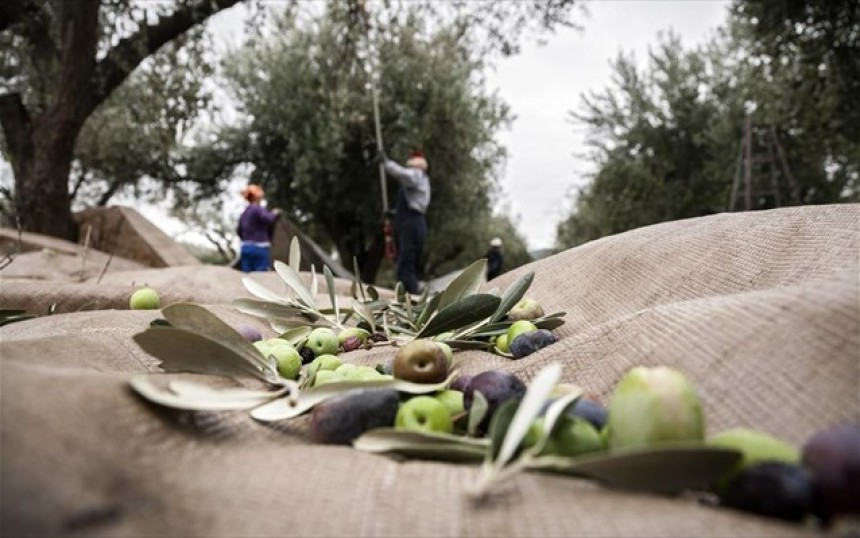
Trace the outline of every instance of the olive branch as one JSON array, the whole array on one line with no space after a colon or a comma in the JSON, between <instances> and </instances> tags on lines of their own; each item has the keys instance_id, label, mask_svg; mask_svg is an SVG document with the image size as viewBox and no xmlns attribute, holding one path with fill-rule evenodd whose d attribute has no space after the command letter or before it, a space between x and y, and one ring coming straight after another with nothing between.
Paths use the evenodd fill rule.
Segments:
<instances>
[{"instance_id":1,"label":"olive branch","mask_svg":"<svg viewBox=\"0 0 860 538\"><path fill-rule=\"evenodd\" d=\"M506 319L507 314L526 294L534 278L534 272L524 273L500 295L497 289L482 293L486 280L486 259L480 259L461 272L442 292L431 295L426 290L420 297L407 294L399 282L389 297L383 297L375 287L361 282L355 259L354 278L350 288L349 306L341 304L330 267L322 265L328 296L328 305L320 304L317 299L320 284L315 267L311 267L310 285L299 274L301 255L297 238L292 239L288 264L278 261L274 263L275 271L285 285L286 293L280 294L247 277L242 280L245 287L257 299L243 298L233 300L233 305L242 312L266 319L279 336L301 347L304 337L315 327L327 327L339 330L355 325L370 332L383 334L386 340L402 343L419 338L432 338L446 343L456 349L480 349L511 357L494 348L492 338L507 332L513 322ZM539 328L551 330L563 325L564 312L558 312L531 321Z\"/></svg>"}]
</instances>

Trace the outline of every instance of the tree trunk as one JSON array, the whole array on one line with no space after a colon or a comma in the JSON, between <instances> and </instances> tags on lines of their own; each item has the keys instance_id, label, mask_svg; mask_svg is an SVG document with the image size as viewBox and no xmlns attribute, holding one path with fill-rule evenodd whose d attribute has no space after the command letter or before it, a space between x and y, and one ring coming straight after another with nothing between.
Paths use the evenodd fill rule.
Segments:
<instances>
[{"instance_id":1,"label":"tree trunk","mask_svg":"<svg viewBox=\"0 0 860 538\"><path fill-rule=\"evenodd\" d=\"M33 152L28 156L32 162L23 162L23 175L16 174L16 209L21 220L22 230L61 238L73 241L77 241L77 225L72 217L68 181L73 154L74 145L81 127L78 122L62 122L46 117L33 128Z\"/></svg>"},{"instance_id":2,"label":"tree trunk","mask_svg":"<svg viewBox=\"0 0 860 538\"><path fill-rule=\"evenodd\" d=\"M45 97L45 107L38 110L27 110L21 93L0 93L0 121L15 176L16 213L24 230L71 240L77 240L77 227L72 217L70 193L68 181L77 138L86 119L128 76L143 60L167 43L210 16L239 2L241 0L199 0L178 3L174 13L162 17L153 24L140 27L136 33L119 40L98 63L96 56L99 33L99 11L102 0L75 0L56 3L57 9L51 15L52 32L48 32L46 22L32 16L25 17L29 12L21 2L0 8L0 29L5 29L16 23L29 22L35 35L52 37L32 44L36 49L34 55L50 59L51 72L42 73L44 86L52 89Z\"/></svg>"}]
</instances>

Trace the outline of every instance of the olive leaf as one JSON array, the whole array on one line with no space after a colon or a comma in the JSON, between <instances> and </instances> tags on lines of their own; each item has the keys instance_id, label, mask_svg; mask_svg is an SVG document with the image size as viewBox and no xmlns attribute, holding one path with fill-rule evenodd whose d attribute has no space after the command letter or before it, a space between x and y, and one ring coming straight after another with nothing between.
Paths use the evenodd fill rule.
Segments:
<instances>
[{"instance_id":1,"label":"olive leaf","mask_svg":"<svg viewBox=\"0 0 860 538\"><path fill-rule=\"evenodd\" d=\"M313 330L313 327L306 325L293 327L279 334L278 338L286 340L292 345L298 349L298 343L302 340L306 338L309 333Z\"/></svg>"},{"instance_id":2,"label":"olive leaf","mask_svg":"<svg viewBox=\"0 0 860 538\"><path fill-rule=\"evenodd\" d=\"M276 272L284 282L296 295L296 299L310 308L315 308L315 299L311 292L304 282L299 273L284 263L277 260L273 264Z\"/></svg>"},{"instance_id":3,"label":"olive leaf","mask_svg":"<svg viewBox=\"0 0 860 538\"><path fill-rule=\"evenodd\" d=\"M734 449L710 446L702 443L682 443L682 444L651 447L643 447L592 454L571 458L548 456L536 458L530 468L594 479L614 487L661 493L676 493L683 490L709 486L732 469L743 455Z\"/></svg>"},{"instance_id":4,"label":"olive leaf","mask_svg":"<svg viewBox=\"0 0 860 538\"><path fill-rule=\"evenodd\" d=\"M251 416L262 422L269 422L290 419L298 416L308 411L317 405L331 398L357 388L392 388L398 391L413 394L426 394L444 390L458 374L455 370L443 382L432 384L414 383L396 379L384 379L360 381L342 381L327 383L323 385L299 390L285 398L280 398L252 410Z\"/></svg>"},{"instance_id":5,"label":"olive leaf","mask_svg":"<svg viewBox=\"0 0 860 538\"><path fill-rule=\"evenodd\" d=\"M469 410L467 425L467 433L469 436L473 436L477 435L479 426L487 415L488 409L488 403L486 399L480 391L474 391L473 396L472 403Z\"/></svg>"},{"instance_id":6,"label":"olive leaf","mask_svg":"<svg viewBox=\"0 0 860 538\"><path fill-rule=\"evenodd\" d=\"M286 386L274 391L258 391L236 388L217 389L197 383L173 381L163 388L158 386L151 381L160 374L143 374L134 376L129 381L131 388L140 396L156 404L176 409L198 411L227 411L251 409L273 399L280 397L290 389Z\"/></svg>"},{"instance_id":7,"label":"olive leaf","mask_svg":"<svg viewBox=\"0 0 860 538\"><path fill-rule=\"evenodd\" d=\"M491 324L484 325L469 332L469 335L473 337L478 337L497 336L506 333L512 324L514 322L506 321L505 322L489 323Z\"/></svg>"},{"instance_id":8,"label":"olive leaf","mask_svg":"<svg viewBox=\"0 0 860 538\"><path fill-rule=\"evenodd\" d=\"M354 299L358 299L360 294L363 301L367 300L366 294L360 278L360 272L358 262L355 256L352 260L353 264L353 279L350 288L350 297Z\"/></svg>"},{"instance_id":9,"label":"olive leaf","mask_svg":"<svg viewBox=\"0 0 860 538\"><path fill-rule=\"evenodd\" d=\"M533 322L538 329L552 330L561 326L566 322L561 317L545 317L538 320L534 320Z\"/></svg>"},{"instance_id":10,"label":"olive leaf","mask_svg":"<svg viewBox=\"0 0 860 538\"><path fill-rule=\"evenodd\" d=\"M531 425L539 415L549 397L561 378L562 366L556 362L545 367L538 373L529 386L507 430L495 462L497 466L503 466L511 459L528 431Z\"/></svg>"},{"instance_id":11,"label":"olive leaf","mask_svg":"<svg viewBox=\"0 0 860 538\"><path fill-rule=\"evenodd\" d=\"M500 301L498 297L486 294L474 294L462 298L439 310L435 316L430 320L418 334L418 338L433 336L447 331L454 330L486 318L496 310Z\"/></svg>"},{"instance_id":12,"label":"olive leaf","mask_svg":"<svg viewBox=\"0 0 860 538\"><path fill-rule=\"evenodd\" d=\"M0 309L0 326L19 321L36 318L37 314L28 314L26 310L16 309ZM50 309L48 314L51 314Z\"/></svg>"},{"instance_id":13,"label":"olive leaf","mask_svg":"<svg viewBox=\"0 0 860 538\"><path fill-rule=\"evenodd\" d=\"M414 327L414 325L412 322L414 309L413 308L413 302L410 295L407 294L405 298L405 319L410 325Z\"/></svg>"},{"instance_id":14,"label":"olive leaf","mask_svg":"<svg viewBox=\"0 0 860 538\"><path fill-rule=\"evenodd\" d=\"M489 348L492 344L488 342L477 340L465 340L454 339L450 340L442 340L453 349L468 350L484 350Z\"/></svg>"},{"instance_id":15,"label":"olive leaf","mask_svg":"<svg viewBox=\"0 0 860 538\"><path fill-rule=\"evenodd\" d=\"M387 453L410 457L442 461L465 462L476 462L481 461L487 449L487 440L442 433L409 431L390 428L377 428L364 433L353 441L352 446L359 450L372 453Z\"/></svg>"},{"instance_id":16,"label":"olive leaf","mask_svg":"<svg viewBox=\"0 0 860 538\"><path fill-rule=\"evenodd\" d=\"M278 295L261 284L249 277L243 277L242 282L247 291L258 298L271 302L283 304L287 304L286 299Z\"/></svg>"},{"instance_id":17,"label":"olive leaf","mask_svg":"<svg viewBox=\"0 0 860 538\"><path fill-rule=\"evenodd\" d=\"M436 294L428 300L425 304L416 322L417 326L421 327L425 324L432 314L438 310L438 306L441 298L441 294Z\"/></svg>"},{"instance_id":18,"label":"olive leaf","mask_svg":"<svg viewBox=\"0 0 860 538\"><path fill-rule=\"evenodd\" d=\"M334 308L334 315L335 319L340 319L340 306L337 301L337 291L334 286L334 276L328 266L329 265L323 265L323 274L325 274L325 284L328 289L328 296L331 301L331 307Z\"/></svg>"},{"instance_id":19,"label":"olive leaf","mask_svg":"<svg viewBox=\"0 0 860 538\"><path fill-rule=\"evenodd\" d=\"M315 298L319 291L319 284L315 268L315 266L311 264L311 276L310 289L309 291L311 296Z\"/></svg>"},{"instance_id":20,"label":"olive leaf","mask_svg":"<svg viewBox=\"0 0 860 538\"><path fill-rule=\"evenodd\" d=\"M310 317L278 318L270 318L269 323L273 330L278 333L283 333L299 327L307 327L309 330L318 327L329 326L325 324L316 323L316 317L312 316Z\"/></svg>"},{"instance_id":21,"label":"olive leaf","mask_svg":"<svg viewBox=\"0 0 860 538\"><path fill-rule=\"evenodd\" d=\"M255 362L259 355L256 349L240 333L209 310L195 303L174 303L162 309L162 315L173 327L194 332L213 340L217 341L233 350L251 362Z\"/></svg>"},{"instance_id":22,"label":"olive leaf","mask_svg":"<svg viewBox=\"0 0 860 538\"><path fill-rule=\"evenodd\" d=\"M490 317L490 323L493 323L503 318L525 295L532 283L535 275L535 272L529 272L522 275L512 284L506 290L499 306L494 314Z\"/></svg>"},{"instance_id":23,"label":"olive leaf","mask_svg":"<svg viewBox=\"0 0 860 538\"><path fill-rule=\"evenodd\" d=\"M375 332L376 327L373 314L370 310L366 305L355 300L353 300L352 305L354 312L361 318L369 324L371 328L371 332Z\"/></svg>"},{"instance_id":24,"label":"olive leaf","mask_svg":"<svg viewBox=\"0 0 860 538\"><path fill-rule=\"evenodd\" d=\"M169 371L189 371L227 375L251 376L271 384L280 384L280 378L260 352L231 327L207 309L193 303L176 303L162 309L162 314L171 326L152 326L132 338L146 351L162 360L161 367Z\"/></svg>"},{"instance_id":25,"label":"olive leaf","mask_svg":"<svg viewBox=\"0 0 860 538\"><path fill-rule=\"evenodd\" d=\"M267 401L280 396L296 388L295 382L287 379L281 388L274 390L257 390L238 387L234 388L216 388L205 384L182 380L170 380L166 386L178 397L192 399L197 398L202 400L209 399L217 399L227 403L242 405L244 409L249 409Z\"/></svg>"},{"instance_id":26,"label":"olive leaf","mask_svg":"<svg viewBox=\"0 0 860 538\"><path fill-rule=\"evenodd\" d=\"M526 468L535 459L528 453L509 463L519 451L523 441L532 424L540 414L561 376L562 368L560 364L553 363L540 370L531 383L521 401L510 400L504 403L495 411L491 422L489 434L491 442L474 493L480 497L484 495L492 484Z\"/></svg>"},{"instance_id":27,"label":"olive leaf","mask_svg":"<svg viewBox=\"0 0 860 538\"><path fill-rule=\"evenodd\" d=\"M487 436L490 441L489 449L485 455L485 466L492 467L497 460L506 435L521 401L513 400L507 400L498 406L493 415L489 424Z\"/></svg>"},{"instance_id":28,"label":"olive leaf","mask_svg":"<svg viewBox=\"0 0 860 538\"><path fill-rule=\"evenodd\" d=\"M442 309L456 302L462 298L477 293L486 281L486 269L487 261L485 258L481 258L462 271L457 277L453 279L442 293L439 301L438 308Z\"/></svg>"},{"instance_id":29,"label":"olive leaf","mask_svg":"<svg viewBox=\"0 0 860 538\"><path fill-rule=\"evenodd\" d=\"M544 414L544 419L542 435L531 450L532 454L539 454L544 450L560 424L560 419L564 416L568 409L575 405L583 396L583 390L578 387L571 387L570 392L551 403Z\"/></svg>"},{"instance_id":30,"label":"olive leaf","mask_svg":"<svg viewBox=\"0 0 860 538\"><path fill-rule=\"evenodd\" d=\"M267 318L286 318L302 314L303 310L294 306L280 302L263 301L247 298L239 298L233 300L231 304L239 311L252 315Z\"/></svg>"},{"instance_id":31,"label":"olive leaf","mask_svg":"<svg viewBox=\"0 0 860 538\"><path fill-rule=\"evenodd\" d=\"M298 236L294 236L291 240L290 246L289 257L289 265L296 273L300 273L301 255L301 249L299 241Z\"/></svg>"},{"instance_id":32,"label":"olive leaf","mask_svg":"<svg viewBox=\"0 0 860 538\"><path fill-rule=\"evenodd\" d=\"M277 373L258 351L252 350L256 355L251 360L245 353L240 353L218 341L188 330L174 327L155 326L133 336L133 340L146 352L161 360L160 367L166 371L175 372L183 371L232 377L253 378L275 385L280 384L281 380Z\"/></svg>"}]
</instances>

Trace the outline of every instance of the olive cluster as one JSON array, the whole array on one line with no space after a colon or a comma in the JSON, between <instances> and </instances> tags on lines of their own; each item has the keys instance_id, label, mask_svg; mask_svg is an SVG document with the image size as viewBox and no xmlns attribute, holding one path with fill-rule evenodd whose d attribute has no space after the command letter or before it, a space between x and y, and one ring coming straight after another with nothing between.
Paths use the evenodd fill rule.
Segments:
<instances>
[{"instance_id":1,"label":"olive cluster","mask_svg":"<svg viewBox=\"0 0 860 538\"><path fill-rule=\"evenodd\" d=\"M713 436L709 441L716 445L734 448L742 452L743 457L737 468L714 488L723 505L765 516L800 522L814 514L823 525L830 525L839 515L860 514L860 424L841 424L824 429L811 436L800 450L767 434L744 428L736 428Z\"/></svg>"},{"instance_id":2,"label":"olive cluster","mask_svg":"<svg viewBox=\"0 0 860 538\"><path fill-rule=\"evenodd\" d=\"M732 428L706 438L706 424L702 405L694 386L677 370L663 366L633 368L619 379L606 407L591 398L579 398L556 424L548 441L542 444L540 455L574 457L597 452L661 447L674 443L700 443L734 450L742 454L737 466L710 487L723 506L791 521L803 521L811 514L827 525L842 514L860 514L860 425L841 425L825 429L810 437L801 450L766 433L747 428ZM381 427L459 435L486 435L495 412L507 401L523 399L527 386L518 376L502 370L488 370L475 375L460 375L445 390L423 395L405 395L394 389L355 389L317 405L310 416L311 438L320 443L348 444L368 430ZM303 363L310 361L314 386L341 381L362 381L394 378L414 383L438 384L449 378L453 359L451 348L439 341L421 338L400 346L391 361L376 368L344 363L336 354L364 346L374 336L362 329L348 329L338 334L329 329L315 328L298 349L282 338L262 339L256 331L241 331L264 355L276 358L279 374L288 379L299 379ZM525 319L516 321L494 343L498 350L521 358L557 341L557 336ZM477 428L468 432L468 417L479 392L486 404L486 413ZM544 433L543 415L534 420L520 448L534 447ZM556 398L564 395L564 386L557 387Z\"/></svg>"},{"instance_id":3,"label":"olive cluster","mask_svg":"<svg viewBox=\"0 0 860 538\"><path fill-rule=\"evenodd\" d=\"M298 346L282 338L263 339L256 329L246 326L241 326L236 329L244 338L250 342L266 357L272 357L276 361L279 374L286 379L296 380L300 377L303 365L316 361L320 364L325 363L326 367L317 369L321 375L316 383L335 380L335 370L342 364L336 356L340 353L358 349L365 345L372 336L368 331L355 327L344 329L339 334L328 328L314 328ZM362 379L371 379L377 372L370 367L371 372L362 368L346 377L350 364L340 373L342 378L351 380ZM337 361L337 367L331 367L331 357Z\"/></svg>"}]
</instances>

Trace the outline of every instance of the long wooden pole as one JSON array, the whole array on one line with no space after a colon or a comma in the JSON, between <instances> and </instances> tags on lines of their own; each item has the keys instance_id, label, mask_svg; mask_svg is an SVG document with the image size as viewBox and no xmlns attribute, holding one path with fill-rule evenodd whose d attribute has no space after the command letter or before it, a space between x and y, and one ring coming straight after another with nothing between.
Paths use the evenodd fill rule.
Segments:
<instances>
[{"instance_id":1,"label":"long wooden pole","mask_svg":"<svg viewBox=\"0 0 860 538\"><path fill-rule=\"evenodd\" d=\"M371 58L370 62L371 70L370 76L371 78L371 87L377 144L378 149L381 153L384 150L381 130L381 126L378 97L373 69L373 62ZM389 208L387 190L387 181L384 163L380 161L379 166L380 182L383 204L383 211L386 215Z\"/></svg>"},{"instance_id":2,"label":"long wooden pole","mask_svg":"<svg viewBox=\"0 0 860 538\"><path fill-rule=\"evenodd\" d=\"M370 78L372 99L377 147L379 152L384 152L379 107L379 102L374 65L374 51L370 36L370 19L363 2L360 2L360 7L362 14L365 19L365 27L366 49L370 74ZM380 161L379 166L380 182L383 205L383 214L387 215L389 208L387 190L387 181L385 170L384 163Z\"/></svg>"},{"instance_id":3,"label":"long wooden pole","mask_svg":"<svg viewBox=\"0 0 860 538\"><path fill-rule=\"evenodd\" d=\"M745 188L744 192L745 210L751 210L752 206L752 188L751 184L752 150L752 137L751 118L748 114L745 119L744 128L744 138L745 142L744 155L744 176Z\"/></svg>"}]
</instances>

